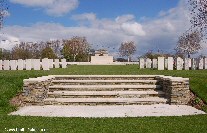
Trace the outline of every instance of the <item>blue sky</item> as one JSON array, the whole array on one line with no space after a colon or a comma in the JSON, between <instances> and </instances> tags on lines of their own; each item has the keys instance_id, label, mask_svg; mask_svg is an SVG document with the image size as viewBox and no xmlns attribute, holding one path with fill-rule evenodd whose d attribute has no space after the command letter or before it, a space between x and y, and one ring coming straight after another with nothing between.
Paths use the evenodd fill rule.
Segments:
<instances>
[{"instance_id":1,"label":"blue sky","mask_svg":"<svg viewBox=\"0 0 207 133\"><path fill-rule=\"evenodd\" d=\"M76 14L80 14L88 12L89 13L96 13L98 19L99 18L107 18L112 19L124 14L133 14L136 18L137 22L138 21L143 17L147 17L152 18L157 17L158 13L162 11L166 11L177 6L179 1L180 0L79 0L79 5L76 9L61 16L52 15L47 15L44 10L43 8L37 7L31 7L26 4L21 4L9 2L9 9L10 15L11 16L6 19L6 25L18 25L25 26L37 23L38 22L49 22L60 23L65 26L73 26L77 23L70 19L72 15Z\"/></svg>"},{"instance_id":2,"label":"blue sky","mask_svg":"<svg viewBox=\"0 0 207 133\"><path fill-rule=\"evenodd\" d=\"M5 19L4 27L1 31L1 39L5 39L9 40L9 46L1 42L0 47L11 48L14 44L14 42L21 41L43 41L55 39L63 39L70 38L74 36L85 36L95 49L101 48L105 48L110 51L114 55L116 55L121 42L128 41L135 41L137 48L137 52L135 56L138 56L150 50L156 51L158 50L165 52L172 53L177 41L177 39L190 25L188 11L186 7L186 0L9 0L9 14ZM201 51L202 54L205 53Z\"/></svg>"}]
</instances>

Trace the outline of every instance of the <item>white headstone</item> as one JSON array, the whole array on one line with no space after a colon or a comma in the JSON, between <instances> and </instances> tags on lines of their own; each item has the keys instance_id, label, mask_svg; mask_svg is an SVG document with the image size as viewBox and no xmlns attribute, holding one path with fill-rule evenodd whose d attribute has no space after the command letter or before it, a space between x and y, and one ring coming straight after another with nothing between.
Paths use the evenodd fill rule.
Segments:
<instances>
[{"instance_id":1,"label":"white headstone","mask_svg":"<svg viewBox=\"0 0 207 133\"><path fill-rule=\"evenodd\" d=\"M165 64L164 62L165 68L166 70L168 67L168 59L164 59Z\"/></svg>"},{"instance_id":2,"label":"white headstone","mask_svg":"<svg viewBox=\"0 0 207 133\"><path fill-rule=\"evenodd\" d=\"M26 60L23 60L23 69L26 69Z\"/></svg>"},{"instance_id":3,"label":"white headstone","mask_svg":"<svg viewBox=\"0 0 207 133\"><path fill-rule=\"evenodd\" d=\"M32 68L32 66L31 59L27 59L25 60L26 66L26 70L31 70Z\"/></svg>"},{"instance_id":4,"label":"white headstone","mask_svg":"<svg viewBox=\"0 0 207 133\"><path fill-rule=\"evenodd\" d=\"M204 67L204 60L205 59L201 58L199 60L199 70L202 70Z\"/></svg>"},{"instance_id":5,"label":"white headstone","mask_svg":"<svg viewBox=\"0 0 207 133\"><path fill-rule=\"evenodd\" d=\"M49 59L49 68L54 68L53 65L53 59Z\"/></svg>"},{"instance_id":6,"label":"white headstone","mask_svg":"<svg viewBox=\"0 0 207 133\"><path fill-rule=\"evenodd\" d=\"M189 70L189 63L190 59L189 58L185 58L184 61L184 70Z\"/></svg>"},{"instance_id":7,"label":"white headstone","mask_svg":"<svg viewBox=\"0 0 207 133\"><path fill-rule=\"evenodd\" d=\"M67 68L67 64L66 59L62 59L61 58L62 68Z\"/></svg>"},{"instance_id":8,"label":"white headstone","mask_svg":"<svg viewBox=\"0 0 207 133\"><path fill-rule=\"evenodd\" d=\"M173 70L173 66L174 62L173 57L168 57L168 61L167 64L168 62L167 67L168 65L167 70Z\"/></svg>"},{"instance_id":9,"label":"white headstone","mask_svg":"<svg viewBox=\"0 0 207 133\"><path fill-rule=\"evenodd\" d=\"M140 60L139 64L140 62L140 69L146 68L145 67L145 60L142 58L138 59Z\"/></svg>"},{"instance_id":10,"label":"white headstone","mask_svg":"<svg viewBox=\"0 0 207 133\"><path fill-rule=\"evenodd\" d=\"M204 69L207 69L207 58L204 58Z\"/></svg>"},{"instance_id":11,"label":"white headstone","mask_svg":"<svg viewBox=\"0 0 207 133\"><path fill-rule=\"evenodd\" d=\"M18 59L17 64L18 70L23 70L24 68L24 63L22 59Z\"/></svg>"},{"instance_id":12,"label":"white headstone","mask_svg":"<svg viewBox=\"0 0 207 133\"><path fill-rule=\"evenodd\" d=\"M158 70L164 70L164 57L158 57Z\"/></svg>"},{"instance_id":13,"label":"white headstone","mask_svg":"<svg viewBox=\"0 0 207 133\"><path fill-rule=\"evenodd\" d=\"M190 57L189 59L189 68L193 67L192 66L192 62Z\"/></svg>"},{"instance_id":14,"label":"white headstone","mask_svg":"<svg viewBox=\"0 0 207 133\"><path fill-rule=\"evenodd\" d=\"M176 61L177 62L176 65L177 70L182 70L183 68L183 59L179 57L178 57Z\"/></svg>"},{"instance_id":15,"label":"white headstone","mask_svg":"<svg viewBox=\"0 0 207 133\"><path fill-rule=\"evenodd\" d=\"M35 63L35 61L36 59L31 59L31 67L33 70L36 64Z\"/></svg>"},{"instance_id":16,"label":"white headstone","mask_svg":"<svg viewBox=\"0 0 207 133\"><path fill-rule=\"evenodd\" d=\"M4 60L3 62L3 66L4 70L10 70L10 61L8 60Z\"/></svg>"},{"instance_id":17,"label":"white headstone","mask_svg":"<svg viewBox=\"0 0 207 133\"><path fill-rule=\"evenodd\" d=\"M17 61L15 60L10 60L10 64L11 70L17 70Z\"/></svg>"},{"instance_id":18,"label":"white headstone","mask_svg":"<svg viewBox=\"0 0 207 133\"><path fill-rule=\"evenodd\" d=\"M191 63L191 68L192 70L196 70L197 68L197 62L195 58L193 58L191 62L192 64Z\"/></svg>"},{"instance_id":19,"label":"white headstone","mask_svg":"<svg viewBox=\"0 0 207 133\"><path fill-rule=\"evenodd\" d=\"M0 70L2 70L2 64L3 66L2 60L0 60Z\"/></svg>"},{"instance_id":20,"label":"white headstone","mask_svg":"<svg viewBox=\"0 0 207 133\"><path fill-rule=\"evenodd\" d=\"M152 68L152 60L148 58L146 60L146 68Z\"/></svg>"},{"instance_id":21,"label":"white headstone","mask_svg":"<svg viewBox=\"0 0 207 133\"><path fill-rule=\"evenodd\" d=\"M60 66L59 59L55 59L55 68L60 68Z\"/></svg>"},{"instance_id":22,"label":"white headstone","mask_svg":"<svg viewBox=\"0 0 207 133\"><path fill-rule=\"evenodd\" d=\"M34 62L32 63L34 66L34 70L40 70L40 65L41 67L40 63L40 59L33 59L32 61Z\"/></svg>"},{"instance_id":23,"label":"white headstone","mask_svg":"<svg viewBox=\"0 0 207 133\"><path fill-rule=\"evenodd\" d=\"M42 58L42 66L43 70L49 70L49 59L48 58L44 58L43 60Z\"/></svg>"},{"instance_id":24,"label":"white headstone","mask_svg":"<svg viewBox=\"0 0 207 133\"><path fill-rule=\"evenodd\" d=\"M153 59L153 68L157 68L158 67L158 63L157 59Z\"/></svg>"}]
</instances>

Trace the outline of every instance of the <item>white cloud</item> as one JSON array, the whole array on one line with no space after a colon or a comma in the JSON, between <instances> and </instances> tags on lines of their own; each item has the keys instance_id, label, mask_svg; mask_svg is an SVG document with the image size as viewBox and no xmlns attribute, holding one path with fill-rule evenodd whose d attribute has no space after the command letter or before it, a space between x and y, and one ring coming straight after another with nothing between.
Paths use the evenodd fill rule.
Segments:
<instances>
[{"instance_id":1,"label":"white cloud","mask_svg":"<svg viewBox=\"0 0 207 133\"><path fill-rule=\"evenodd\" d=\"M129 21L133 21L135 18L135 16L131 14L126 14L128 15L119 16L115 19L117 23L124 23Z\"/></svg>"},{"instance_id":2,"label":"white cloud","mask_svg":"<svg viewBox=\"0 0 207 133\"><path fill-rule=\"evenodd\" d=\"M29 7L40 8L44 9L47 14L53 16L62 16L70 12L78 7L79 3L79 1L77 0L10 0L10 2L18 4L24 5Z\"/></svg>"},{"instance_id":3,"label":"white cloud","mask_svg":"<svg viewBox=\"0 0 207 133\"><path fill-rule=\"evenodd\" d=\"M84 24L89 27L94 28L102 29L110 31L117 32L131 36L144 36L145 34L144 29L143 31L142 25L137 22L135 22L134 17L135 19L134 15L129 14L125 15L119 16L114 20L108 19L98 19L94 13L83 13L85 14L74 15L72 18L80 22L82 26ZM89 21L89 23L85 23L88 21Z\"/></svg>"},{"instance_id":4,"label":"white cloud","mask_svg":"<svg viewBox=\"0 0 207 133\"><path fill-rule=\"evenodd\" d=\"M127 34L131 36L145 36L146 35L145 31L143 31L142 25L136 22L132 23L123 23L121 26L122 30Z\"/></svg>"},{"instance_id":5,"label":"white cloud","mask_svg":"<svg viewBox=\"0 0 207 133\"><path fill-rule=\"evenodd\" d=\"M19 38L9 35L5 34L0 34L1 41L0 42L0 48L8 49L11 50L12 48L13 47L17 44L21 43L20 42Z\"/></svg>"},{"instance_id":6,"label":"white cloud","mask_svg":"<svg viewBox=\"0 0 207 133\"><path fill-rule=\"evenodd\" d=\"M83 13L85 14L74 15L73 14L72 19L79 21L84 21L89 20L87 21L92 21L96 20L96 14L94 13Z\"/></svg>"}]
</instances>

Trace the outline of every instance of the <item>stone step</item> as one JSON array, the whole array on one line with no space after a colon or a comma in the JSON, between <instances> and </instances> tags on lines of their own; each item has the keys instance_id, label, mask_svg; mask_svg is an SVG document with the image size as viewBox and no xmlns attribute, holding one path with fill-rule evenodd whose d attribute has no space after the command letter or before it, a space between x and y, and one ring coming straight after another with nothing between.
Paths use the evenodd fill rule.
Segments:
<instances>
[{"instance_id":1,"label":"stone step","mask_svg":"<svg viewBox=\"0 0 207 133\"><path fill-rule=\"evenodd\" d=\"M147 98L48 98L44 100L44 104L47 105L142 105L159 104L165 104L167 103L167 99L163 98L151 97Z\"/></svg>"},{"instance_id":2,"label":"stone step","mask_svg":"<svg viewBox=\"0 0 207 133\"><path fill-rule=\"evenodd\" d=\"M129 84L133 85L137 85L150 84L154 85L157 84L158 81L156 80L53 80L52 83L56 85L56 84L65 85L95 85L99 84L104 85L131 85Z\"/></svg>"},{"instance_id":3,"label":"stone step","mask_svg":"<svg viewBox=\"0 0 207 133\"><path fill-rule=\"evenodd\" d=\"M90 98L94 97L101 98L99 97L106 98L113 98L117 97L124 98L136 98L153 97L164 97L165 95L166 94L162 91L53 91L55 92L50 92L48 93L48 97L53 98Z\"/></svg>"},{"instance_id":4,"label":"stone step","mask_svg":"<svg viewBox=\"0 0 207 133\"><path fill-rule=\"evenodd\" d=\"M130 80L154 80L155 78L156 77L160 75L55 75L55 79L58 80L127 80L125 79Z\"/></svg>"},{"instance_id":5,"label":"stone step","mask_svg":"<svg viewBox=\"0 0 207 133\"><path fill-rule=\"evenodd\" d=\"M158 90L162 87L159 85L52 85L54 86L49 86L49 90L50 92L57 91L61 91L65 90L70 91L122 91L126 90L133 91L133 90L135 91L139 90L137 91L148 90Z\"/></svg>"}]
</instances>

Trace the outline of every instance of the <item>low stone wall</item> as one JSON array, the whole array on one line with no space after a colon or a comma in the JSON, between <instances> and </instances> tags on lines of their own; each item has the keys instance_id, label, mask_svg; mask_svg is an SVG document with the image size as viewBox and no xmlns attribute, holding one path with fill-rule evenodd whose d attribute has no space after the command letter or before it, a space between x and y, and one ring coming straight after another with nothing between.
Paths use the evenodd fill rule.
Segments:
<instances>
[{"instance_id":1,"label":"low stone wall","mask_svg":"<svg viewBox=\"0 0 207 133\"><path fill-rule=\"evenodd\" d=\"M157 76L156 78L161 86L162 86L162 90L165 92L165 96L168 100L168 103L172 105L187 105L190 100L190 95L189 82L189 78L176 77L166 76Z\"/></svg>"},{"instance_id":2,"label":"low stone wall","mask_svg":"<svg viewBox=\"0 0 207 133\"><path fill-rule=\"evenodd\" d=\"M175 77L160 75L155 75L155 79L158 80L158 85L161 85L161 89L165 92L165 96L168 100L167 104L178 105L187 105L190 100L190 99L189 78ZM53 76L46 76L35 78L26 79L22 82L24 82L23 91L23 101L22 105L43 105L43 101L46 97L47 99L47 94L49 90L49 86L52 85L52 80L55 79L55 75L51 75Z\"/></svg>"},{"instance_id":3,"label":"low stone wall","mask_svg":"<svg viewBox=\"0 0 207 133\"><path fill-rule=\"evenodd\" d=\"M24 79L23 82L24 83L23 88L23 101L22 105L40 105L42 104L44 99L47 98L47 94L49 89L49 86L53 84L52 83L51 81L56 77L52 76L45 76L41 77L35 78Z\"/></svg>"}]
</instances>

